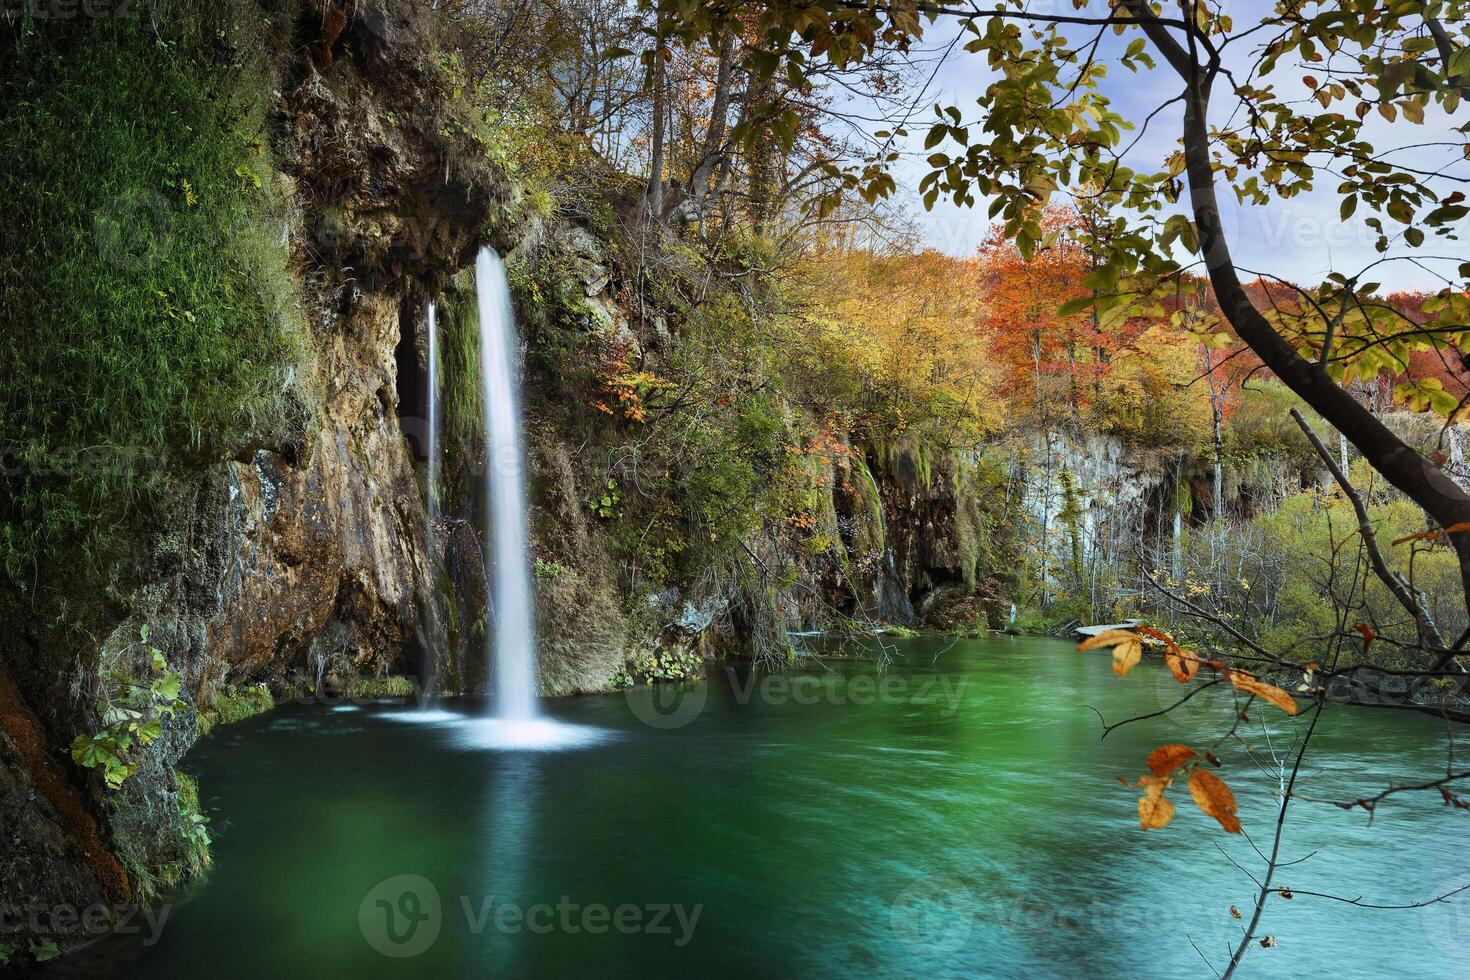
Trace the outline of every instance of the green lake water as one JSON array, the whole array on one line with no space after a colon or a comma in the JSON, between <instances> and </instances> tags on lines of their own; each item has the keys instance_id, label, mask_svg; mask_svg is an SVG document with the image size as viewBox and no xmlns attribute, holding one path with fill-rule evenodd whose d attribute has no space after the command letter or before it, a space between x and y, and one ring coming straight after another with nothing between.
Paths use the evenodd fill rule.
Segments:
<instances>
[{"instance_id":1,"label":"green lake water","mask_svg":"<svg viewBox=\"0 0 1470 980\"><path fill-rule=\"evenodd\" d=\"M90 976L197 977L1210 977L1192 942L1220 967L1239 928L1230 905L1249 915L1255 888L1245 874L1262 866L1249 844L1196 811L1182 785L1171 791L1180 812L1168 830L1143 832L1136 821L1136 791L1118 785L1117 776L1137 777L1152 746L1228 726L1228 701L1196 697L1179 716L1126 725L1101 742L1097 710L1110 721L1153 710L1180 691L1155 662L1118 681L1105 654L1079 655L1060 641L1002 637L954 643L927 638L890 643L891 664L834 658L799 675L748 676L715 669L703 684L544 702L549 716L600 731L601 739L556 752L493 751L473 738L471 701L420 720L404 705L291 705L205 737L188 757L216 838L214 870L173 907L160 928L93 946L65 969ZM1287 887L1385 903L1413 902L1470 883L1469 816L1421 793L1382 805L1374 819L1322 803L1298 802L1283 854L1289 860L1316 853L1280 875ZM1413 911L1374 911L1309 897L1271 901L1262 930L1279 945L1250 951L1241 977L1463 977L1470 974L1470 892L1460 900ZM1444 770L1446 731L1433 718L1337 707L1321 721L1299 791L1323 799L1378 793L1389 779L1422 780ZM1240 798L1242 824L1264 850L1272 837L1275 777L1226 748L1222 773ZM1264 755L1287 749L1294 722L1279 713L1243 732Z\"/></svg>"}]
</instances>

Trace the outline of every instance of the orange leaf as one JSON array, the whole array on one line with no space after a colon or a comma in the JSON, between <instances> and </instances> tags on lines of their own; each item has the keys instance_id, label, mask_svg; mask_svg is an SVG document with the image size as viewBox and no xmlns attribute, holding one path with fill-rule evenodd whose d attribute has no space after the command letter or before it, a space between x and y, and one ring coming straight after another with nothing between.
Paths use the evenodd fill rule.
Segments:
<instances>
[{"instance_id":1,"label":"orange leaf","mask_svg":"<svg viewBox=\"0 0 1470 980\"><path fill-rule=\"evenodd\" d=\"M1260 680L1246 672L1233 670L1229 672L1229 680L1238 689L1261 698L1291 715L1295 715L1299 708L1289 693L1280 688Z\"/></svg>"},{"instance_id":2,"label":"orange leaf","mask_svg":"<svg viewBox=\"0 0 1470 980\"><path fill-rule=\"evenodd\" d=\"M1394 540L1390 543L1395 546L1412 541L1430 538L1438 538L1441 532L1438 530L1432 530L1405 536Z\"/></svg>"},{"instance_id":3,"label":"orange leaf","mask_svg":"<svg viewBox=\"0 0 1470 980\"><path fill-rule=\"evenodd\" d=\"M1123 677L1141 660L1142 650L1142 637L1128 630L1110 630L1079 643L1077 650L1083 652L1104 647L1113 647L1112 658L1112 669L1118 676Z\"/></svg>"},{"instance_id":4,"label":"orange leaf","mask_svg":"<svg viewBox=\"0 0 1470 980\"><path fill-rule=\"evenodd\" d=\"M1147 761L1147 765L1154 775L1162 777L1167 775L1196 755L1195 751L1187 746L1179 744L1167 744L1158 747L1149 754Z\"/></svg>"},{"instance_id":5,"label":"orange leaf","mask_svg":"<svg viewBox=\"0 0 1470 980\"><path fill-rule=\"evenodd\" d=\"M1232 792L1223 780L1207 770L1195 768L1188 777L1188 787L1192 797L1203 813L1216 819L1225 831L1231 833L1241 833L1241 826L1236 815L1236 802Z\"/></svg>"},{"instance_id":6,"label":"orange leaf","mask_svg":"<svg viewBox=\"0 0 1470 980\"><path fill-rule=\"evenodd\" d=\"M1139 642L1140 638L1137 634L1127 630L1110 630L1089 638L1080 643L1077 647L1077 652L1084 652L1105 647L1109 647L1126 642Z\"/></svg>"},{"instance_id":7,"label":"orange leaf","mask_svg":"<svg viewBox=\"0 0 1470 980\"><path fill-rule=\"evenodd\" d=\"M1136 632L1144 636L1155 639L1165 644L1166 648L1170 650L1179 650L1178 644L1173 639L1171 635L1164 631L1147 625L1138 625L1133 628Z\"/></svg>"},{"instance_id":8,"label":"orange leaf","mask_svg":"<svg viewBox=\"0 0 1470 980\"><path fill-rule=\"evenodd\" d=\"M1364 651L1366 652L1368 648L1376 637L1376 632L1366 623L1360 622L1355 624L1354 628L1363 636L1364 642Z\"/></svg>"},{"instance_id":9,"label":"orange leaf","mask_svg":"<svg viewBox=\"0 0 1470 980\"><path fill-rule=\"evenodd\" d=\"M1171 672L1179 683L1187 683L1194 678L1200 668L1200 662L1191 651L1176 649L1165 654L1165 662Z\"/></svg>"},{"instance_id":10,"label":"orange leaf","mask_svg":"<svg viewBox=\"0 0 1470 980\"><path fill-rule=\"evenodd\" d=\"M1161 829L1167 826L1175 814L1175 809L1172 803L1162 796L1142 796L1138 802L1138 808L1140 824L1144 830L1153 829Z\"/></svg>"},{"instance_id":11,"label":"orange leaf","mask_svg":"<svg viewBox=\"0 0 1470 980\"><path fill-rule=\"evenodd\" d=\"M1113 648L1112 659L1112 670L1120 677L1125 677L1130 670L1141 661L1142 645L1137 639L1120 643Z\"/></svg>"},{"instance_id":12,"label":"orange leaf","mask_svg":"<svg viewBox=\"0 0 1470 980\"><path fill-rule=\"evenodd\" d=\"M1136 785L1144 790L1149 797L1160 797L1173 781L1171 777L1161 777L1148 774L1144 774L1139 779Z\"/></svg>"},{"instance_id":13,"label":"orange leaf","mask_svg":"<svg viewBox=\"0 0 1470 980\"><path fill-rule=\"evenodd\" d=\"M1393 540L1392 545L1397 545L1411 541L1425 539L1439 539L1450 534L1470 531L1470 522L1457 522L1441 530L1437 529L1406 536Z\"/></svg>"}]
</instances>

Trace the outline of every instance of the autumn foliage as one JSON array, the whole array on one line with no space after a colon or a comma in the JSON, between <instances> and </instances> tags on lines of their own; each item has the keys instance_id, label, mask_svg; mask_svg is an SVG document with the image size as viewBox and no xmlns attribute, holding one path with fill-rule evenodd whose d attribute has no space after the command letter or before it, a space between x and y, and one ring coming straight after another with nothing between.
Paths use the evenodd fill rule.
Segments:
<instances>
[{"instance_id":1,"label":"autumn foliage","mask_svg":"<svg viewBox=\"0 0 1470 980\"><path fill-rule=\"evenodd\" d=\"M1186 744L1165 744L1154 749L1145 760L1149 771L1130 785L1145 791L1137 806L1142 829L1162 829L1172 821L1176 809L1164 794L1184 772L1190 796L1201 811L1216 820L1227 833L1241 833L1235 797L1228 785L1208 767L1220 764L1211 750L1201 753ZM1216 659L1203 657L1180 646L1168 632L1142 624L1129 629L1108 630L1078 644L1079 653L1111 647L1113 671L1123 678L1140 663L1145 646L1161 647L1165 667L1181 685L1193 681L1202 667L1216 675L1213 683L1225 681L1248 699L1239 709L1241 716L1256 697L1292 716L1298 712L1297 702L1287 691Z\"/></svg>"}]
</instances>

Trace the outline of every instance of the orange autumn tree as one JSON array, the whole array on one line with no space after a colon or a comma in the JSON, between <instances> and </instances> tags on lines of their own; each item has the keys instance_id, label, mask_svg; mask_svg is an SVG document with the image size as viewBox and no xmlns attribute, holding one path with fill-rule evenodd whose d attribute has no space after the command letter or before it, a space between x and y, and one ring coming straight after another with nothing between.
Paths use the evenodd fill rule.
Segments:
<instances>
[{"instance_id":1,"label":"orange autumn tree","mask_svg":"<svg viewBox=\"0 0 1470 980\"><path fill-rule=\"evenodd\" d=\"M1114 342L1090 312L1064 316L1058 313L1063 304L1089 295L1081 284L1090 267L1090 257L1080 241L1084 220L1073 208L1047 207L1043 219L1043 245L1028 260L997 225L977 249L984 302L979 324L992 357L1003 368L1002 389L1018 413L1034 414L1041 425L1049 425L1067 416L1079 421L1083 407L1096 401Z\"/></svg>"}]
</instances>

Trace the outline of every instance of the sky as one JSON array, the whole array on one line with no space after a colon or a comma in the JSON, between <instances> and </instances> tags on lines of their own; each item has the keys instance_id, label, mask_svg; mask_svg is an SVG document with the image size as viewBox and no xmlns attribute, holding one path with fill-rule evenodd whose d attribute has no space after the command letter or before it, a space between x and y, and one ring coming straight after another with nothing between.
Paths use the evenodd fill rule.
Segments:
<instances>
[{"instance_id":1,"label":"sky","mask_svg":"<svg viewBox=\"0 0 1470 980\"><path fill-rule=\"evenodd\" d=\"M1312 192L1264 207L1228 208L1223 220L1240 268L1273 274L1304 284L1319 282L1332 271L1354 274L1381 257L1374 247L1376 234L1364 224L1365 208L1346 222L1339 219L1338 179L1320 171ZM962 40L941 63L936 56L958 34L958 22L946 19L927 27L925 41L927 60L913 86L915 105L904 159L896 165L900 196L914 201L911 210L926 246L957 256L972 255L988 230L987 201L965 209L943 200L927 213L918 202L917 184L928 169L921 143L934 117L932 104L957 105L971 123L979 114L974 99L992 79L983 56L965 53ZM1101 89L1125 117L1138 122L1182 87L1167 67L1132 74L1114 62ZM1464 142L1444 113L1431 105L1423 126L1392 125L1372 113L1365 136L1380 149L1390 146L1455 139ZM1378 267L1366 278L1382 283L1385 290L1437 289L1446 284L1441 275L1453 277L1456 261L1425 262L1423 267L1397 259ZM1130 165L1152 171L1178 146L1179 116L1167 112L1156 118L1129 158ZM1410 150L1400 161L1423 167L1429 159L1442 162L1448 152L1456 162L1449 173L1461 183L1440 182L1441 193L1470 182L1470 163L1453 150ZM1272 6L1260 0L1226 0L1236 31L1258 21ZM1470 223L1465 222L1459 242L1426 245L1420 252L1470 259L1465 239ZM1306 91L1299 81L1303 71L1283 64L1272 76L1281 91ZM1248 39L1227 50L1227 64L1239 71L1249 64L1255 43ZM1070 0L1037 0L1030 9L1043 12L1074 12ZM1215 100L1217 121L1228 107L1229 91L1218 86ZM1090 35L1088 27L1069 28L1074 41ZM1221 204L1233 207L1236 197L1222 186ZM1133 33L1120 40L1108 38L1115 56ZM1398 248L1391 255L1412 255L1414 250Z\"/></svg>"}]
</instances>

